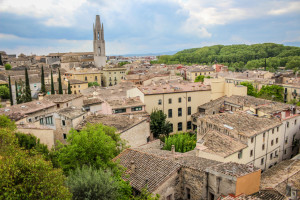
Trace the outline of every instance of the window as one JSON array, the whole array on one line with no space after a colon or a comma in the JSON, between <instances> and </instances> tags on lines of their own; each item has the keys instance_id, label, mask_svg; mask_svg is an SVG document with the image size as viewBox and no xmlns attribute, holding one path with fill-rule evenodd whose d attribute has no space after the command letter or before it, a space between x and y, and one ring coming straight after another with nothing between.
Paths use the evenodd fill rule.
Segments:
<instances>
[{"instance_id":1,"label":"window","mask_svg":"<svg viewBox=\"0 0 300 200\"><path fill-rule=\"evenodd\" d=\"M250 157L254 156L253 155L253 150L251 150L250 153Z\"/></svg>"},{"instance_id":2,"label":"window","mask_svg":"<svg viewBox=\"0 0 300 200\"><path fill-rule=\"evenodd\" d=\"M273 157L273 153L271 153L270 155L270 159L271 161Z\"/></svg>"},{"instance_id":3,"label":"window","mask_svg":"<svg viewBox=\"0 0 300 200\"><path fill-rule=\"evenodd\" d=\"M271 142L271 146L273 146L274 141L272 139Z\"/></svg>"},{"instance_id":4,"label":"window","mask_svg":"<svg viewBox=\"0 0 300 200\"><path fill-rule=\"evenodd\" d=\"M297 120L295 118L295 123L294 121L295 125L297 124Z\"/></svg>"},{"instance_id":5,"label":"window","mask_svg":"<svg viewBox=\"0 0 300 200\"><path fill-rule=\"evenodd\" d=\"M287 122L287 128L289 128L289 122Z\"/></svg>"},{"instance_id":6,"label":"window","mask_svg":"<svg viewBox=\"0 0 300 200\"><path fill-rule=\"evenodd\" d=\"M262 150L266 149L265 148L265 144L262 145Z\"/></svg>"},{"instance_id":7,"label":"window","mask_svg":"<svg viewBox=\"0 0 300 200\"><path fill-rule=\"evenodd\" d=\"M242 151L243 150L239 151L238 155L238 159L241 159L242 157Z\"/></svg>"},{"instance_id":8,"label":"window","mask_svg":"<svg viewBox=\"0 0 300 200\"><path fill-rule=\"evenodd\" d=\"M279 132L279 127L277 127L277 132Z\"/></svg>"},{"instance_id":9,"label":"window","mask_svg":"<svg viewBox=\"0 0 300 200\"><path fill-rule=\"evenodd\" d=\"M191 97L188 97L188 102L191 102Z\"/></svg>"},{"instance_id":10,"label":"window","mask_svg":"<svg viewBox=\"0 0 300 200\"><path fill-rule=\"evenodd\" d=\"M52 116L47 117L45 118L46 120L46 124L51 125L53 124L53 121Z\"/></svg>"},{"instance_id":11,"label":"window","mask_svg":"<svg viewBox=\"0 0 300 200\"><path fill-rule=\"evenodd\" d=\"M289 143L288 142L288 137L286 137L285 140L285 144Z\"/></svg>"},{"instance_id":12,"label":"window","mask_svg":"<svg viewBox=\"0 0 300 200\"><path fill-rule=\"evenodd\" d=\"M85 76L85 81L87 81L87 76Z\"/></svg>"},{"instance_id":13,"label":"window","mask_svg":"<svg viewBox=\"0 0 300 200\"><path fill-rule=\"evenodd\" d=\"M187 199L190 200L191 198L191 193L189 188L186 188Z\"/></svg>"},{"instance_id":14,"label":"window","mask_svg":"<svg viewBox=\"0 0 300 200\"><path fill-rule=\"evenodd\" d=\"M278 157L278 151L276 149L275 153L275 157Z\"/></svg>"},{"instance_id":15,"label":"window","mask_svg":"<svg viewBox=\"0 0 300 200\"><path fill-rule=\"evenodd\" d=\"M178 98L178 102L181 103L181 98L182 97Z\"/></svg>"},{"instance_id":16,"label":"window","mask_svg":"<svg viewBox=\"0 0 300 200\"><path fill-rule=\"evenodd\" d=\"M64 132L63 134L63 138L66 139L67 139L67 136Z\"/></svg>"},{"instance_id":17,"label":"window","mask_svg":"<svg viewBox=\"0 0 300 200\"><path fill-rule=\"evenodd\" d=\"M169 104L172 104L172 99L170 97L168 100Z\"/></svg>"},{"instance_id":18,"label":"window","mask_svg":"<svg viewBox=\"0 0 300 200\"><path fill-rule=\"evenodd\" d=\"M95 76L95 81L97 81L97 76Z\"/></svg>"},{"instance_id":19,"label":"window","mask_svg":"<svg viewBox=\"0 0 300 200\"><path fill-rule=\"evenodd\" d=\"M78 85L78 88L80 88L80 85Z\"/></svg>"},{"instance_id":20,"label":"window","mask_svg":"<svg viewBox=\"0 0 300 200\"><path fill-rule=\"evenodd\" d=\"M44 119L42 118L40 118L40 124L43 125L44 123Z\"/></svg>"},{"instance_id":21,"label":"window","mask_svg":"<svg viewBox=\"0 0 300 200\"><path fill-rule=\"evenodd\" d=\"M181 117L182 115L182 108L178 108L178 117Z\"/></svg>"},{"instance_id":22,"label":"window","mask_svg":"<svg viewBox=\"0 0 300 200\"><path fill-rule=\"evenodd\" d=\"M118 109L114 110L114 113L125 113L126 112L126 108L121 108L123 109Z\"/></svg>"},{"instance_id":23,"label":"window","mask_svg":"<svg viewBox=\"0 0 300 200\"><path fill-rule=\"evenodd\" d=\"M161 105L162 104L162 100L160 98L158 101L158 105Z\"/></svg>"},{"instance_id":24,"label":"window","mask_svg":"<svg viewBox=\"0 0 300 200\"><path fill-rule=\"evenodd\" d=\"M65 120L62 120L62 125L65 126L66 124L65 125Z\"/></svg>"},{"instance_id":25,"label":"window","mask_svg":"<svg viewBox=\"0 0 300 200\"><path fill-rule=\"evenodd\" d=\"M170 196L169 194L166 198L166 200L172 200L172 193Z\"/></svg>"},{"instance_id":26,"label":"window","mask_svg":"<svg viewBox=\"0 0 300 200\"><path fill-rule=\"evenodd\" d=\"M32 122L32 119L30 118L29 117L28 122Z\"/></svg>"},{"instance_id":27,"label":"window","mask_svg":"<svg viewBox=\"0 0 300 200\"><path fill-rule=\"evenodd\" d=\"M264 158L261 158L261 165L265 164L264 163Z\"/></svg>"},{"instance_id":28,"label":"window","mask_svg":"<svg viewBox=\"0 0 300 200\"><path fill-rule=\"evenodd\" d=\"M253 143L254 139L254 137L251 138L251 143Z\"/></svg>"},{"instance_id":29,"label":"window","mask_svg":"<svg viewBox=\"0 0 300 200\"><path fill-rule=\"evenodd\" d=\"M193 122L189 121L187 123L187 130L190 130L192 127L192 123Z\"/></svg>"},{"instance_id":30,"label":"window","mask_svg":"<svg viewBox=\"0 0 300 200\"><path fill-rule=\"evenodd\" d=\"M173 124L171 123L170 122L171 132L173 132Z\"/></svg>"},{"instance_id":31,"label":"window","mask_svg":"<svg viewBox=\"0 0 300 200\"><path fill-rule=\"evenodd\" d=\"M274 129L272 129L272 134L274 134Z\"/></svg>"},{"instance_id":32,"label":"window","mask_svg":"<svg viewBox=\"0 0 300 200\"><path fill-rule=\"evenodd\" d=\"M178 131L182 131L182 122L179 122L178 125Z\"/></svg>"},{"instance_id":33,"label":"window","mask_svg":"<svg viewBox=\"0 0 300 200\"><path fill-rule=\"evenodd\" d=\"M188 115L191 115L191 107L188 107Z\"/></svg>"},{"instance_id":34,"label":"window","mask_svg":"<svg viewBox=\"0 0 300 200\"><path fill-rule=\"evenodd\" d=\"M57 104L57 108L60 108L60 104Z\"/></svg>"},{"instance_id":35,"label":"window","mask_svg":"<svg viewBox=\"0 0 300 200\"><path fill-rule=\"evenodd\" d=\"M168 112L168 118L172 118L172 109L169 109Z\"/></svg>"},{"instance_id":36,"label":"window","mask_svg":"<svg viewBox=\"0 0 300 200\"><path fill-rule=\"evenodd\" d=\"M140 107L135 107L131 108L131 111L141 111L142 110L142 106L138 106Z\"/></svg>"}]
</instances>

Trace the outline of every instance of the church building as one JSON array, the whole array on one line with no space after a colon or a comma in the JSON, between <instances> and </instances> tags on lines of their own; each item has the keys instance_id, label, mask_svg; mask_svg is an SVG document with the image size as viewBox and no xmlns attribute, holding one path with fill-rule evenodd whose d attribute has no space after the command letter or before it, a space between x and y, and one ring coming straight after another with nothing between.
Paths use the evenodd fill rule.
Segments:
<instances>
[{"instance_id":1,"label":"church building","mask_svg":"<svg viewBox=\"0 0 300 200\"><path fill-rule=\"evenodd\" d=\"M104 32L103 23L101 24L99 15L96 15L96 20L94 25L93 26L94 40L93 38L94 56L94 62L97 67L105 67L106 63L105 48Z\"/></svg>"}]
</instances>

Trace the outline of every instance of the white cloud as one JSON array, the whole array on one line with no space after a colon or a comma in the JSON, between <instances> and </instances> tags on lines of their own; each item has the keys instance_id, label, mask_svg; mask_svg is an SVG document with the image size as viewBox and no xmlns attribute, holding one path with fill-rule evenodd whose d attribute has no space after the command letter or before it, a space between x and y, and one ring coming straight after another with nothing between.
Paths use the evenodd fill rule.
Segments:
<instances>
[{"instance_id":1,"label":"white cloud","mask_svg":"<svg viewBox=\"0 0 300 200\"><path fill-rule=\"evenodd\" d=\"M280 15L289 13L298 12L299 14L300 10L300 2L298 1L294 1L292 2L281 2L277 3L275 8L271 9L268 13L268 14L273 15Z\"/></svg>"}]
</instances>

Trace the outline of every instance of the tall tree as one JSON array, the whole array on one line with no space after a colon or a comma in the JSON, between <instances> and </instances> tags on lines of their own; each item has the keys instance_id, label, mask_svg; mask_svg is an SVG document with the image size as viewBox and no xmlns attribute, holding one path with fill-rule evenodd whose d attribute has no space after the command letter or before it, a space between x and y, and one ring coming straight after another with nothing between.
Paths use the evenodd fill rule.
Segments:
<instances>
[{"instance_id":1,"label":"tall tree","mask_svg":"<svg viewBox=\"0 0 300 200\"><path fill-rule=\"evenodd\" d=\"M0 54L0 65L3 65L1 52Z\"/></svg>"},{"instance_id":2,"label":"tall tree","mask_svg":"<svg viewBox=\"0 0 300 200\"><path fill-rule=\"evenodd\" d=\"M25 68L25 98L24 102L28 102L32 101L31 92L29 78L27 68Z\"/></svg>"},{"instance_id":3,"label":"tall tree","mask_svg":"<svg viewBox=\"0 0 300 200\"><path fill-rule=\"evenodd\" d=\"M53 77L53 73L51 69L51 93L52 95L55 94L54 86Z\"/></svg>"},{"instance_id":4,"label":"tall tree","mask_svg":"<svg viewBox=\"0 0 300 200\"><path fill-rule=\"evenodd\" d=\"M11 79L9 75L9 91L10 95L9 93L11 105L13 105L13 101L12 92L11 83Z\"/></svg>"},{"instance_id":5,"label":"tall tree","mask_svg":"<svg viewBox=\"0 0 300 200\"><path fill-rule=\"evenodd\" d=\"M44 69L42 65L41 74L41 94L42 92L45 96L46 92L45 82L44 75Z\"/></svg>"},{"instance_id":6,"label":"tall tree","mask_svg":"<svg viewBox=\"0 0 300 200\"><path fill-rule=\"evenodd\" d=\"M150 129L153 134L153 136L157 138L158 137L161 135L167 136L171 131L172 133L172 128L170 123L168 122L170 121L166 121L167 116L161 111L163 110L153 110L150 116Z\"/></svg>"},{"instance_id":7,"label":"tall tree","mask_svg":"<svg viewBox=\"0 0 300 200\"><path fill-rule=\"evenodd\" d=\"M17 81L15 81L15 85L16 95L16 103L19 104L19 94Z\"/></svg>"},{"instance_id":8,"label":"tall tree","mask_svg":"<svg viewBox=\"0 0 300 200\"><path fill-rule=\"evenodd\" d=\"M59 94L63 94L62 84L61 80L61 76L60 71L58 68L59 73L58 82L58 87L59 85L58 92Z\"/></svg>"},{"instance_id":9,"label":"tall tree","mask_svg":"<svg viewBox=\"0 0 300 200\"><path fill-rule=\"evenodd\" d=\"M72 94L70 83L70 81L68 81L68 94Z\"/></svg>"}]
</instances>

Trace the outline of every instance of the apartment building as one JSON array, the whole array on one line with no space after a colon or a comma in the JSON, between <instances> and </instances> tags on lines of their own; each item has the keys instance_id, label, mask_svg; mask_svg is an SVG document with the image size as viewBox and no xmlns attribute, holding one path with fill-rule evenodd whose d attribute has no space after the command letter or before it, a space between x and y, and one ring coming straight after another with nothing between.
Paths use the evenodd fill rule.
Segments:
<instances>
[{"instance_id":1,"label":"apartment building","mask_svg":"<svg viewBox=\"0 0 300 200\"><path fill-rule=\"evenodd\" d=\"M280 162L281 160L280 156L281 152L282 135L284 134L284 128L279 119L273 118L273 119L257 117L247 113L241 112L236 112L232 113L224 113L212 115L208 115L198 119L198 125L197 138L198 142L197 147L198 151L197 153L199 157L210 158L222 162L235 162L243 164L252 164L260 169L265 170ZM218 134L209 133L213 135L206 138L206 134L211 131L219 132ZM218 142L214 143L214 138L220 138L216 139ZM220 152L227 155L220 156Z\"/></svg>"},{"instance_id":2,"label":"apartment building","mask_svg":"<svg viewBox=\"0 0 300 200\"><path fill-rule=\"evenodd\" d=\"M64 74L65 78L70 79L74 79L86 82L97 82L100 86L101 84L101 71L97 70L80 70L78 71L74 70L76 71L65 72Z\"/></svg>"},{"instance_id":3,"label":"apartment building","mask_svg":"<svg viewBox=\"0 0 300 200\"><path fill-rule=\"evenodd\" d=\"M211 76L214 72L215 74L215 70L212 68L202 68L196 67L194 68L188 69L186 73L186 77L188 81L189 80L193 82L195 81L196 77L202 75L207 76Z\"/></svg>"},{"instance_id":4,"label":"apartment building","mask_svg":"<svg viewBox=\"0 0 300 200\"><path fill-rule=\"evenodd\" d=\"M124 67L120 67L117 66L113 67L104 67L102 70L102 80L101 85L105 87L116 85L121 81L126 79L126 68Z\"/></svg>"},{"instance_id":5,"label":"apartment building","mask_svg":"<svg viewBox=\"0 0 300 200\"><path fill-rule=\"evenodd\" d=\"M67 81L65 81L65 85L68 85L68 81L69 81L71 90L72 92L72 94L81 94L81 91L88 88L88 83L87 81L83 81L75 79L70 79Z\"/></svg>"},{"instance_id":6,"label":"apartment building","mask_svg":"<svg viewBox=\"0 0 300 200\"><path fill-rule=\"evenodd\" d=\"M206 86L200 83L182 83L177 82L161 85L155 85L143 86L136 88L131 89L127 91L127 97L135 97L139 96L142 102L146 105L145 110L150 114L154 109L158 109L163 111L167 115L167 119L171 124L173 128L173 132L182 131L187 131L192 129L191 115L197 111L197 107L202 104L209 102L211 99L211 93L210 86Z\"/></svg>"}]
</instances>

